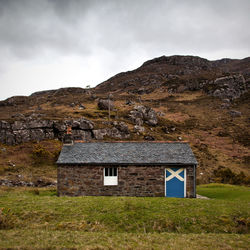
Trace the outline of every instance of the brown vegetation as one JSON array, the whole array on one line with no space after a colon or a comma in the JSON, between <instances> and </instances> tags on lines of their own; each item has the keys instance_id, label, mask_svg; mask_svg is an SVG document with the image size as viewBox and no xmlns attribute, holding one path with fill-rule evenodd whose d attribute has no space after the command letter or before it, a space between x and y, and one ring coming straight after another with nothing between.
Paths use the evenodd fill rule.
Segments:
<instances>
[{"instance_id":1,"label":"brown vegetation","mask_svg":"<svg viewBox=\"0 0 250 250\"><path fill-rule=\"evenodd\" d=\"M249 80L249 59L239 60L221 60L212 62L196 57L163 57L146 62L143 66L134 71L117 75L93 89L68 88L33 94L29 97L14 97L0 103L0 120L7 120L12 121L34 116L35 118L58 120L84 117L94 122L94 129L106 128L111 126L108 122L108 110L100 110L97 105L99 98L107 98L111 92L115 110L111 112L110 117L111 121L122 121L126 123L130 131L130 136L127 140L144 140L146 135L156 140L184 140L189 141L199 161L198 178L200 182L208 182L213 180L215 170L220 166L226 166L236 174L243 172L246 176L250 176L249 163L250 152L249 147L249 105L250 95L249 91L237 99L230 101L230 107L222 109L223 100L216 97L209 96L200 89L196 89L198 83L218 77L228 75L234 72L243 72L247 83ZM58 141L45 141L36 146L35 142L14 146L0 145L0 178L14 178L18 174L30 179L40 176L45 176L49 178L56 178L55 160L62 144ZM161 112L158 118L158 123L155 127L143 124L145 131L141 133L136 133L133 123L129 117L129 113L135 105L142 105L151 107L157 112ZM240 117L232 117L229 113L230 109L242 112ZM112 140L105 136L103 140ZM137 92L141 87L145 88ZM132 104L128 104L128 99ZM81 108L81 104L86 108Z\"/></svg>"}]
</instances>

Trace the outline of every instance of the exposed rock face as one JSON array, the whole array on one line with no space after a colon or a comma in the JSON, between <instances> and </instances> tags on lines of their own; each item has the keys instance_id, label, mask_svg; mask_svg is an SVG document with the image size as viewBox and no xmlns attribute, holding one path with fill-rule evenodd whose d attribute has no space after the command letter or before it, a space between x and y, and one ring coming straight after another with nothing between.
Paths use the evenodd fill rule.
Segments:
<instances>
[{"instance_id":1,"label":"exposed rock face","mask_svg":"<svg viewBox=\"0 0 250 250\"><path fill-rule=\"evenodd\" d=\"M113 127L111 128L99 129L95 130L93 122L84 118L79 119L72 119L61 121L46 120L34 119L29 119L26 121L16 121L11 123L4 121L0 121L0 142L9 145L13 145L22 143L30 141L41 141L47 139L53 139L58 138L59 140L63 140L65 136L68 125L72 128L72 140L80 140L89 141L95 139L100 140L107 136L113 138L124 139L130 137L130 133L127 125L123 122L112 122Z\"/></svg>"},{"instance_id":2,"label":"exposed rock face","mask_svg":"<svg viewBox=\"0 0 250 250\"><path fill-rule=\"evenodd\" d=\"M70 126L71 124L72 128L73 129L89 130L90 130L94 128L94 126L93 122L90 121L84 118L79 118L81 119L75 120L68 122Z\"/></svg>"},{"instance_id":3,"label":"exposed rock face","mask_svg":"<svg viewBox=\"0 0 250 250\"><path fill-rule=\"evenodd\" d=\"M238 98L244 93L248 90L247 89L244 77L241 75L232 75L234 76L230 76L218 78L213 81L211 81L204 85L204 88L205 92L216 97L218 97L222 99L228 99L232 100Z\"/></svg>"},{"instance_id":4,"label":"exposed rock face","mask_svg":"<svg viewBox=\"0 0 250 250\"><path fill-rule=\"evenodd\" d=\"M175 56L177 55L168 57L164 56L147 61L140 67L134 70L117 74L104 82L95 87L95 92L98 93L116 92L117 93L135 93L139 95L150 93L156 89L163 87L167 87L169 93L180 93L188 90L190 91L201 90L206 87L207 83L213 83L216 79L230 75L234 77L237 74L242 74L246 80L247 87L250 88L250 57L241 60L233 59L223 59L214 61L210 61L203 58L192 56ZM237 94L233 93L233 97L237 98ZM232 93L227 93L226 96L231 96ZM220 94L217 90L217 95Z\"/></svg>"},{"instance_id":5,"label":"exposed rock face","mask_svg":"<svg viewBox=\"0 0 250 250\"><path fill-rule=\"evenodd\" d=\"M154 126L157 125L158 121L156 112L151 108L150 107L140 106L135 106L133 110L130 111L130 119L138 126L142 126L144 122L150 126Z\"/></svg>"},{"instance_id":6,"label":"exposed rock face","mask_svg":"<svg viewBox=\"0 0 250 250\"><path fill-rule=\"evenodd\" d=\"M112 137L112 138L125 139L130 137L130 133L127 125L123 122L114 122L111 124L115 127L110 128L106 128L102 129L93 130L94 137L96 140L100 140L104 139L105 136Z\"/></svg>"},{"instance_id":7,"label":"exposed rock face","mask_svg":"<svg viewBox=\"0 0 250 250\"><path fill-rule=\"evenodd\" d=\"M4 121L0 121L0 142L5 144L12 145L30 141L41 141L47 139L52 139L57 138L62 140L66 131L67 126L72 126L72 134L74 139L88 140L92 138L92 129L94 128L94 124L90 121L84 118L73 120L56 121L35 119L30 118L25 121L16 121L11 123Z\"/></svg>"},{"instance_id":8,"label":"exposed rock face","mask_svg":"<svg viewBox=\"0 0 250 250\"><path fill-rule=\"evenodd\" d=\"M110 110L114 110L114 105L113 101L106 99L100 99L98 102L98 108L101 110L109 110L110 107Z\"/></svg>"},{"instance_id":9,"label":"exposed rock face","mask_svg":"<svg viewBox=\"0 0 250 250\"><path fill-rule=\"evenodd\" d=\"M53 121L43 120L28 120L26 121L16 121L13 123L9 123L5 121L0 121L0 142L5 144L12 145L21 143L29 141L40 141L46 139L51 139L55 138L54 134L53 125Z\"/></svg>"}]
</instances>

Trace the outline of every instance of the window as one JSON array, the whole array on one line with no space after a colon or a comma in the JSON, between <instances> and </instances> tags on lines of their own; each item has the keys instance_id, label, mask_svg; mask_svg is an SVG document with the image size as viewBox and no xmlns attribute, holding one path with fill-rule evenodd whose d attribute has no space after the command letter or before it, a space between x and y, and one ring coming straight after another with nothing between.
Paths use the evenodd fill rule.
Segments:
<instances>
[{"instance_id":1,"label":"window","mask_svg":"<svg viewBox=\"0 0 250 250\"><path fill-rule=\"evenodd\" d=\"M104 168L104 185L118 185L118 169L114 167L110 167L108 168Z\"/></svg>"}]
</instances>

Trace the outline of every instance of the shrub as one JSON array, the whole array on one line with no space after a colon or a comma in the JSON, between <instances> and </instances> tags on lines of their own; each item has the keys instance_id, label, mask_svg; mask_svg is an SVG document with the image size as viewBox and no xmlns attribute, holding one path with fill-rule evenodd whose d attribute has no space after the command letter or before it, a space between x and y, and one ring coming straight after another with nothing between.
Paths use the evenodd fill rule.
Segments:
<instances>
[{"instance_id":1,"label":"shrub","mask_svg":"<svg viewBox=\"0 0 250 250\"><path fill-rule=\"evenodd\" d=\"M218 169L214 170L215 181L218 182L230 184L239 185L250 185L250 178L246 176L243 172L241 172L238 174L234 173L231 169L228 168L223 166L219 166Z\"/></svg>"},{"instance_id":2,"label":"shrub","mask_svg":"<svg viewBox=\"0 0 250 250\"><path fill-rule=\"evenodd\" d=\"M39 189L32 189L34 190L30 190L30 193L34 195L40 195L40 193Z\"/></svg>"},{"instance_id":3,"label":"shrub","mask_svg":"<svg viewBox=\"0 0 250 250\"><path fill-rule=\"evenodd\" d=\"M32 158L35 165L41 165L46 163L51 162L54 157L53 156L50 152L41 145L39 144L35 145L35 146L32 151L31 158Z\"/></svg>"},{"instance_id":4,"label":"shrub","mask_svg":"<svg viewBox=\"0 0 250 250\"><path fill-rule=\"evenodd\" d=\"M10 229L14 228L14 226L16 222L16 218L13 214L11 210L6 208L1 208L0 211L0 229Z\"/></svg>"}]
</instances>

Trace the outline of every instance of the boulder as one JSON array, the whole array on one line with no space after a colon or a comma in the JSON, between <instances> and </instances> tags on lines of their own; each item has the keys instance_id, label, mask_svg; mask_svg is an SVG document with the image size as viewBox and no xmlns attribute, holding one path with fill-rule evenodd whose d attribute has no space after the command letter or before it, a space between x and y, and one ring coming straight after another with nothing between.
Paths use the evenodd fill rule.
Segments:
<instances>
[{"instance_id":1,"label":"boulder","mask_svg":"<svg viewBox=\"0 0 250 250\"><path fill-rule=\"evenodd\" d=\"M141 106L135 106L133 110L131 110L129 115L131 120L136 124L136 125L141 126L144 122L150 126L154 126L158 124L157 114L156 113L152 108L140 105Z\"/></svg>"},{"instance_id":2,"label":"boulder","mask_svg":"<svg viewBox=\"0 0 250 250\"><path fill-rule=\"evenodd\" d=\"M221 109L229 109L230 108L230 104L228 103L222 103L221 105Z\"/></svg>"},{"instance_id":3,"label":"boulder","mask_svg":"<svg viewBox=\"0 0 250 250\"><path fill-rule=\"evenodd\" d=\"M135 125L134 128L135 131L140 133L144 133L145 132L145 128L143 126Z\"/></svg>"},{"instance_id":4,"label":"boulder","mask_svg":"<svg viewBox=\"0 0 250 250\"><path fill-rule=\"evenodd\" d=\"M162 127L162 131L167 134L169 134L170 133L168 127L164 126L166 127Z\"/></svg>"},{"instance_id":5,"label":"boulder","mask_svg":"<svg viewBox=\"0 0 250 250\"><path fill-rule=\"evenodd\" d=\"M110 107L110 110L114 110L114 102L108 99L100 99L98 102L98 108L101 110L109 110Z\"/></svg>"},{"instance_id":6,"label":"boulder","mask_svg":"<svg viewBox=\"0 0 250 250\"><path fill-rule=\"evenodd\" d=\"M67 126L64 121L54 121L53 123L53 127L56 131L61 132L65 132L67 128Z\"/></svg>"},{"instance_id":7,"label":"boulder","mask_svg":"<svg viewBox=\"0 0 250 250\"><path fill-rule=\"evenodd\" d=\"M45 139L46 139L45 134L43 130L44 129L34 129L30 130L30 140L33 141L41 141Z\"/></svg>"},{"instance_id":8,"label":"boulder","mask_svg":"<svg viewBox=\"0 0 250 250\"><path fill-rule=\"evenodd\" d=\"M72 130L72 134L73 140L77 140L90 141L92 139L92 135L90 131L78 130Z\"/></svg>"},{"instance_id":9,"label":"boulder","mask_svg":"<svg viewBox=\"0 0 250 250\"><path fill-rule=\"evenodd\" d=\"M93 121L92 123L91 121L84 118L79 118L81 119L73 120L72 122L70 121L66 122L70 124L70 123L73 125L71 125L73 129L77 129L86 130L93 129L94 127Z\"/></svg>"},{"instance_id":10,"label":"boulder","mask_svg":"<svg viewBox=\"0 0 250 250\"><path fill-rule=\"evenodd\" d=\"M130 133L127 125L125 122L113 122L113 124L115 127L116 128L121 132L127 134L129 134Z\"/></svg>"},{"instance_id":11,"label":"boulder","mask_svg":"<svg viewBox=\"0 0 250 250\"><path fill-rule=\"evenodd\" d=\"M225 103L230 104L230 100L226 98L226 99L221 100L224 102L222 103Z\"/></svg>"},{"instance_id":12,"label":"boulder","mask_svg":"<svg viewBox=\"0 0 250 250\"><path fill-rule=\"evenodd\" d=\"M239 111L234 110L230 110L229 113L231 116L232 117L240 117L241 116L241 112Z\"/></svg>"},{"instance_id":13,"label":"boulder","mask_svg":"<svg viewBox=\"0 0 250 250\"><path fill-rule=\"evenodd\" d=\"M238 74L240 75L235 75L223 77L218 78L213 81L208 82L203 86L203 90L208 94L223 99L228 99L229 101L240 97L241 95L247 91L246 81L245 80L243 76L244 75Z\"/></svg>"},{"instance_id":14,"label":"boulder","mask_svg":"<svg viewBox=\"0 0 250 250\"><path fill-rule=\"evenodd\" d=\"M5 134L4 142L2 142L8 145L12 145L16 144L15 137L15 136L12 131L7 130Z\"/></svg>"},{"instance_id":15,"label":"boulder","mask_svg":"<svg viewBox=\"0 0 250 250\"><path fill-rule=\"evenodd\" d=\"M19 113L13 115L10 117L17 119L25 119L25 116L23 114Z\"/></svg>"},{"instance_id":16,"label":"boulder","mask_svg":"<svg viewBox=\"0 0 250 250\"><path fill-rule=\"evenodd\" d=\"M104 137L105 136L113 138L124 139L125 139L130 137L130 133L127 125L123 122L114 122L112 123L113 127L112 128L108 128L93 130L94 138L97 140L102 140Z\"/></svg>"},{"instance_id":17,"label":"boulder","mask_svg":"<svg viewBox=\"0 0 250 250\"><path fill-rule=\"evenodd\" d=\"M26 123L23 121L15 121L12 125L12 130L22 130L27 129L27 123Z\"/></svg>"},{"instance_id":18,"label":"boulder","mask_svg":"<svg viewBox=\"0 0 250 250\"><path fill-rule=\"evenodd\" d=\"M32 129L45 128L52 128L53 126L53 121L51 120L45 120L35 119L31 119L26 125L28 129Z\"/></svg>"},{"instance_id":19,"label":"boulder","mask_svg":"<svg viewBox=\"0 0 250 250\"><path fill-rule=\"evenodd\" d=\"M79 107L80 110L86 109L86 107L82 104L80 104Z\"/></svg>"},{"instance_id":20,"label":"boulder","mask_svg":"<svg viewBox=\"0 0 250 250\"><path fill-rule=\"evenodd\" d=\"M134 103L134 102L130 100L126 100L125 104L130 106L135 104Z\"/></svg>"},{"instance_id":21,"label":"boulder","mask_svg":"<svg viewBox=\"0 0 250 250\"><path fill-rule=\"evenodd\" d=\"M93 130L94 138L97 140L101 140L105 137L104 136L108 135L108 129L95 129L97 130Z\"/></svg>"},{"instance_id":22,"label":"boulder","mask_svg":"<svg viewBox=\"0 0 250 250\"><path fill-rule=\"evenodd\" d=\"M82 119L79 119L80 124L79 128L83 130L93 129L94 127L94 123L91 121L84 118L80 118Z\"/></svg>"},{"instance_id":23,"label":"boulder","mask_svg":"<svg viewBox=\"0 0 250 250\"><path fill-rule=\"evenodd\" d=\"M19 144L21 143L30 141L30 130L26 129L21 129L23 130L19 130L13 131L13 133L15 137L15 143L13 144Z\"/></svg>"},{"instance_id":24,"label":"boulder","mask_svg":"<svg viewBox=\"0 0 250 250\"><path fill-rule=\"evenodd\" d=\"M1 143L5 144L6 142L6 130L1 130L0 128L0 143Z\"/></svg>"},{"instance_id":25,"label":"boulder","mask_svg":"<svg viewBox=\"0 0 250 250\"><path fill-rule=\"evenodd\" d=\"M11 124L5 121L0 121L0 128L3 129L10 129L11 128Z\"/></svg>"},{"instance_id":26,"label":"boulder","mask_svg":"<svg viewBox=\"0 0 250 250\"><path fill-rule=\"evenodd\" d=\"M145 137L144 135L144 140L150 141L154 141L156 139L154 137L150 135L146 135Z\"/></svg>"},{"instance_id":27,"label":"boulder","mask_svg":"<svg viewBox=\"0 0 250 250\"><path fill-rule=\"evenodd\" d=\"M149 108L151 109L148 109L144 117L145 123L146 123L151 126L153 126L157 125L158 121L156 113L153 109Z\"/></svg>"},{"instance_id":28,"label":"boulder","mask_svg":"<svg viewBox=\"0 0 250 250\"><path fill-rule=\"evenodd\" d=\"M157 116L161 116L162 117L166 115L164 112L159 111L155 114L157 114Z\"/></svg>"}]
</instances>

